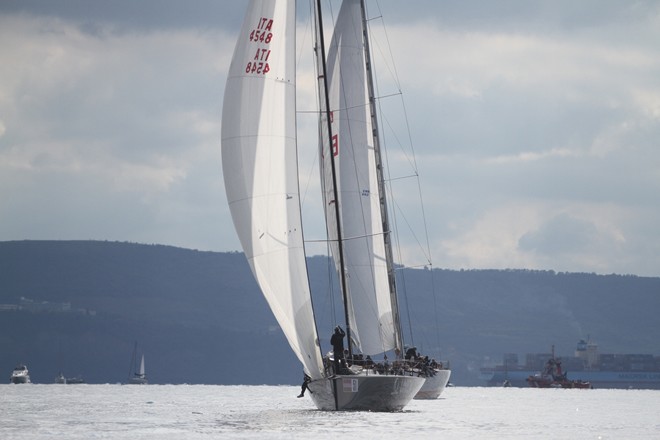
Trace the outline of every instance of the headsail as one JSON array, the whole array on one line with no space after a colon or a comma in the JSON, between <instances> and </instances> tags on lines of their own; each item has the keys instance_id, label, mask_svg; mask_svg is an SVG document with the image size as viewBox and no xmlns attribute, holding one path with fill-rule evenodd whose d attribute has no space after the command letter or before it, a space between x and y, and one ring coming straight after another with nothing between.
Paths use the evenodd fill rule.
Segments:
<instances>
[{"instance_id":1,"label":"headsail","mask_svg":"<svg viewBox=\"0 0 660 440\"><path fill-rule=\"evenodd\" d=\"M339 203L346 276L347 276L349 316L353 339L357 342L358 350L366 354L377 354L396 348L396 338L389 284L380 203L380 194L376 167L365 63L362 17L360 2L356 0L344 0L337 19L332 40L328 50L327 65L329 104L332 129L332 139L328 141L327 119L321 114L321 149L324 192L329 238L337 270L341 270L338 255L337 238L337 225L334 212L334 204ZM334 200L333 181L331 174L330 154L334 155L339 201Z\"/></svg>"},{"instance_id":2,"label":"headsail","mask_svg":"<svg viewBox=\"0 0 660 440\"><path fill-rule=\"evenodd\" d=\"M295 2L291 0L252 0L249 5L231 63L224 96L222 119L222 158L225 187L234 225L253 273L292 349L304 366L305 372L314 379L321 378L323 368L312 307L303 241L297 163L295 89Z\"/></svg>"}]
</instances>

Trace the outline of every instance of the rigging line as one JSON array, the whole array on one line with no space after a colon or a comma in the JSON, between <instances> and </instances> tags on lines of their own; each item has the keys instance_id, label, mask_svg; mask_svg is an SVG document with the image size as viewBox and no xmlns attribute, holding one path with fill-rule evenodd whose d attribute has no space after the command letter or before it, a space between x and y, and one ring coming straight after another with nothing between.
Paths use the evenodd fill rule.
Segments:
<instances>
[{"instance_id":1,"label":"rigging line","mask_svg":"<svg viewBox=\"0 0 660 440\"><path fill-rule=\"evenodd\" d=\"M322 21L321 0L316 0L315 16L316 30L316 50L317 84L319 88L319 101L322 101L326 118L322 123L327 126L327 139L328 143L324 140L323 145L323 149L328 148L332 173L332 183L333 197L336 202L334 207L335 229L335 233L340 240L337 245L339 264L339 275L341 286L342 296L344 300L344 310L348 348L348 354L352 357L351 326L349 311L349 296L347 290L348 286L346 273L343 271L346 266L344 259L344 249L341 241L342 229L340 221L340 216L339 205L340 202L337 185L337 173L335 161L332 151L332 126L330 117L331 115L329 107L329 94L327 76L327 64L325 44L325 39Z\"/></svg>"},{"instance_id":2,"label":"rigging line","mask_svg":"<svg viewBox=\"0 0 660 440\"><path fill-rule=\"evenodd\" d=\"M367 73L367 84L369 93L370 111L372 124L374 147L374 157L376 161L376 171L379 192L382 229L388 231L384 238L384 247L386 264L394 331L393 335L394 339L397 359L403 355L403 335L401 323L401 316L399 310L399 300L396 286L395 265L393 249L393 241L390 223L390 209L387 202L387 183L384 178L385 172L382 150L385 146L380 139L382 133L378 121L378 115L382 102L375 99L376 94L375 89L379 88L376 72L376 64L371 50L372 28L367 20L367 15L365 1L360 2L361 11L362 29L364 41L364 50Z\"/></svg>"},{"instance_id":3,"label":"rigging line","mask_svg":"<svg viewBox=\"0 0 660 440\"><path fill-rule=\"evenodd\" d=\"M394 238L389 241L396 244L392 246L396 252L398 261L402 261L400 237L398 230L398 221L396 212L390 205L389 209L392 213L390 223L390 228L393 232L389 235ZM401 278L402 283L398 291L398 295L403 297L406 308L406 313L409 325L408 325L412 341L412 329L410 317L410 307L405 280L405 276ZM386 145L387 139L381 128L381 151L384 157L382 161L383 168L387 170L387 176L391 175L389 156L389 149ZM392 186L392 181L388 179L384 179L385 192L389 193L389 199L396 204L394 193ZM380 89L379 76L375 73L379 71L375 68L375 61L373 56L371 60L372 66L372 72L374 72L374 81L376 90ZM384 114L381 100L377 100L376 103L381 121L384 117ZM369 33L371 34L371 27L369 24ZM369 40L373 41L373 37ZM380 95L380 91L376 94Z\"/></svg>"},{"instance_id":4,"label":"rigging line","mask_svg":"<svg viewBox=\"0 0 660 440\"><path fill-rule=\"evenodd\" d=\"M333 260L331 254L330 242L328 241L326 244L326 263L328 284L328 288L326 292L326 301L329 301L331 305L330 309L331 311L330 315L332 323L336 324L338 322L337 315L337 309L335 306L337 302L335 299L335 292L336 290L334 282L335 282L335 270Z\"/></svg>"},{"instance_id":5,"label":"rigging line","mask_svg":"<svg viewBox=\"0 0 660 440\"><path fill-rule=\"evenodd\" d=\"M403 109L405 124L407 131L412 160L412 164L417 175L416 180L424 233L424 237L426 246L426 254L430 268L431 286L431 293L434 305L434 310L436 343L438 348L440 347L440 333L439 318L435 280L435 276L433 270L433 263L426 212L420 177L417 170L418 170L416 159L416 155L409 122L409 118L403 94L400 97Z\"/></svg>"},{"instance_id":6,"label":"rigging line","mask_svg":"<svg viewBox=\"0 0 660 440\"><path fill-rule=\"evenodd\" d=\"M350 150L344 149L344 155L350 151L356 157L354 136L359 137L359 132L360 128L356 127L358 132L354 133L353 122L349 114L350 110L361 109L369 109L371 104L367 101L349 106L341 106L336 110L339 114L340 122L342 113L346 114L345 122L346 126L345 134L348 138L348 143ZM364 203L360 202L358 208L360 211L363 231L369 231L373 228L367 216L368 207L366 210ZM350 237L343 236L341 241L360 240L368 237L381 236L385 236L385 232L375 234L366 234ZM339 75L340 87L340 93L344 102L348 102L347 88L344 83L344 76ZM349 167L350 168L356 182L359 182L359 171L357 167L358 163L354 159ZM370 248L370 244L366 239L358 243L364 248L367 253L371 252ZM371 273L371 279L376 279L376 268L373 264L367 267ZM353 27L350 31L361 37L363 33L362 26L357 28ZM336 35L333 35L330 45L339 48L339 43ZM385 341L381 337L381 350ZM368 54L362 54L365 58L365 62L369 62L366 58ZM372 309L375 316L379 313ZM360 286L362 291L366 290ZM341 69L341 63L338 68ZM369 138L368 132L366 137Z\"/></svg>"},{"instance_id":7,"label":"rigging line","mask_svg":"<svg viewBox=\"0 0 660 440\"><path fill-rule=\"evenodd\" d=\"M346 112L346 134L348 138L348 144L353 157L356 157L355 148L353 122L349 116L348 111L361 108L365 109L369 107L369 102L364 102L366 103L342 107L336 110L339 112ZM362 223L362 229L366 231L371 228L366 219L364 204L360 203L359 205ZM339 75L340 85L340 92L345 103L348 99L346 88L344 85L344 75ZM357 162L353 160L350 167L353 175L356 182L359 182L359 171L357 167ZM343 236L342 241L354 240L371 236L376 234L363 234L359 236L349 237ZM375 269L373 265L370 266L372 280L376 278ZM339 46L334 35L330 45ZM354 29L353 27L352 31L359 35L362 33L362 29ZM367 248L367 252L369 252L369 243L364 241L363 247ZM344 154L348 153L345 147ZM341 123L341 115L339 120ZM341 69L341 65L338 67ZM383 234L377 234L382 236Z\"/></svg>"},{"instance_id":8,"label":"rigging line","mask_svg":"<svg viewBox=\"0 0 660 440\"><path fill-rule=\"evenodd\" d=\"M401 235L399 231L399 214L402 214L397 199L394 195L394 191L391 180L388 183L388 189L393 206L390 208L393 212L391 217L393 218L392 226L395 231L394 236L396 244L396 249L398 262L399 265L403 266L402 246L401 241ZM410 302L407 286L407 281L405 275L405 271L400 271L399 274L401 290L400 291L403 297L406 308L406 316L408 320L408 331L411 345L414 345L414 338L412 330L412 326ZM387 163L389 173L389 160Z\"/></svg>"},{"instance_id":9,"label":"rigging line","mask_svg":"<svg viewBox=\"0 0 660 440\"><path fill-rule=\"evenodd\" d=\"M402 91L401 90L399 77L396 68L396 63L392 63L393 74L395 82L399 90L399 95L403 111L406 129L410 146L411 158L408 158L409 162L415 171L419 197L426 244L426 256L432 270L433 267L431 256L430 243L428 231L428 227L421 188L421 184L416 161L416 157L410 127L409 118ZM431 269L432 296L434 303L434 314L436 322L436 330L435 334L439 339L439 329L437 307L437 301L435 289L435 278ZM393 58L389 36L383 20L383 29L390 57ZM398 142L398 138L389 121L384 115L380 107L381 113L381 120L385 120L392 131L395 138ZM400 236L396 233L399 257L401 262L401 258ZM414 236L420 249L424 249L416 235L413 231ZM397 216L395 214L395 226L398 228ZM376 0L377 7L380 13L380 3ZM392 178L390 181L390 193L393 194L393 190L391 186ZM408 306L408 298L405 290L406 305ZM403 216L405 221L408 219L404 216L397 203L400 212ZM410 326L410 332L412 338L412 326ZM411 309L407 307L409 314ZM412 232L412 227L408 227ZM405 278L403 283L405 287ZM410 323L410 315L408 317ZM380 16L382 19L382 12Z\"/></svg>"},{"instance_id":10,"label":"rigging line","mask_svg":"<svg viewBox=\"0 0 660 440\"><path fill-rule=\"evenodd\" d=\"M378 11L378 15L371 18L366 21L379 20L382 24L383 32L385 33L385 37L387 44L389 55L389 57L386 57L383 50L379 44L379 40L376 40L374 44L378 47L379 52L384 60L390 60L392 65L394 68L393 72L392 68L388 62L384 63L391 74L397 89L400 90L400 83L393 59L391 48L387 34L385 24L384 18L381 10L379 1L376 0L376 8Z\"/></svg>"},{"instance_id":11,"label":"rigging line","mask_svg":"<svg viewBox=\"0 0 660 440\"><path fill-rule=\"evenodd\" d=\"M417 174L410 174L410 175L394 177L388 179L389 182L394 182L400 180L404 180L417 178L420 176Z\"/></svg>"},{"instance_id":12,"label":"rigging line","mask_svg":"<svg viewBox=\"0 0 660 440\"><path fill-rule=\"evenodd\" d=\"M399 219L402 217L415 240L419 249L421 250L427 260L430 267L433 268L429 239L428 227L421 190L419 173L416 173L405 178L415 178L420 202L420 207L424 231L424 236L426 243L426 247L423 246L405 214L393 195L391 199L397 208L396 211L399 215L394 215L395 220L394 224L398 232L399 223ZM406 282L405 272L401 270L400 275L408 321L408 329L411 344L415 345L414 337L412 327L411 311ZM431 281L431 290L433 301L434 318L436 341L437 346L440 347L440 328L438 318L438 314L437 297L435 289L435 277L432 270L430 271ZM400 234L397 232L395 236L397 241L397 247L399 261L403 261L401 250ZM390 179L390 183L395 180L401 180L400 179ZM390 185L390 190L392 194L394 191ZM409 164L414 165L414 160Z\"/></svg>"},{"instance_id":13,"label":"rigging line","mask_svg":"<svg viewBox=\"0 0 660 440\"><path fill-rule=\"evenodd\" d=\"M409 119L404 97L400 85L400 81L397 69L396 68L396 63L392 63L393 74L396 83L399 87L399 92L396 96L400 96L405 120L405 126L407 130L407 134L409 139L409 144L412 154L412 164L418 178L418 188L420 197L424 228L425 228L425 234L428 256L430 261L430 245L426 219L424 208L423 200L419 178L415 152L414 151L414 145L410 128ZM382 18L382 12L380 9L380 3L376 0L376 4L379 11L379 16L382 20L383 24L383 30L385 37L390 58L393 58L389 36L387 29ZM396 138L396 133L393 134ZM389 122L390 121L385 118Z\"/></svg>"},{"instance_id":14,"label":"rigging line","mask_svg":"<svg viewBox=\"0 0 660 440\"><path fill-rule=\"evenodd\" d=\"M431 264L430 255L428 254L428 250L424 247L415 233L411 223L409 222L407 217L404 213L403 209L395 202L397 210L400 214L408 228L412 236L415 240L421 252L423 252L428 264Z\"/></svg>"},{"instance_id":15,"label":"rigging line","mask_svg":"<svg viewBox=\"0 0 660 440\"><path fill-rule=\"evenodd\" d=\"M422 222L424 230L424 236L426 247L426 256L430 267L431 295L433 300L434 312L435 335L436 337L435 343L439 351L440 343L440 329L438 307L438 301L436 289L435 276L433 269L433 263L426 212L423 194L421 186L421 179L418 173L416 176L416 180L420 205L420 209L422 218ZM412 155L412 164L417 171L416 157L408 120L408 115L405 104L405 101L402 95L401 99L404 110L404 116L408 133ZM415 239L418 240L417 238L415 234Z\"/></svg>"},{"instance_id":16,"label":"rigging line","mask_svg":"<svg viewBox=\"0 0 660 440\"><path fill-rule=\"evenodd\" d=\"M300 61L302 57L304 52L303 49L305 46L305 42L307 38L309 32L310 35L311 33L310 29L311 27L311 21L306 19L306 23L305 30L302 35L303 35L303 37L302 41L299 45L298 50L298 58L296 66L300 65ZM311 9L310 12L311 14Z\"/></svg>"},{"instance_id":17,"label":"rigging line","mask_svg":"<svg viewBox=\"0 0 660 440\"><path fill-rule=\"evenodd\" d=\"M398 145L400 150L410 164L411 169L415 170L415 174L417 174L417 166L416 161L414 157L414 150L410 144L409 148L410 152L406 149L397 134L386 115L381 116L385 121L390 130L390 135L394 137L396 145ZM411 141L409 124L407 119L405 116L405 106L403 106L403 99L401 99L402 105L404 108L404 119L406 128L408 133L409 145Z\"/></svg>"},{"instance_id":18,"label":"rigging line","mask_svg":"<svg viewBox=\"0 0 660 440\"><path fill-rule=\"evenodd\" d=\"M326 243L325 252L325 257L327 273L326 276L327 283L325 291L325 301L326 307L321 310L329 311L330 317L332 323L337 323L337 302L335 299L336 290L335 285L336 280L335 275L336 275L330 249L331 244L329 240L313 240L305 239L304 243ZM309 176L305 192L305 199L313 177L315 167L319 164L319 148L314 148L315 153L314 158L310 166ZM320 104L320 98L318 93L313 93L317 110L297 110L297 114L314 114L321 115ZM312 0L308 1L309 13L308 27L311 35L311 24L314 19L314 2ZM318 119L315 123L317 130L317 143L321 136L321 125ZM312 41L310 53L313 59L317 49L316 42ZM315 60L311 60L315 70L317 65ZM324 222L328 222L325 213L323 216ZM324 316L328 318L327 312Z\"/></svg>"},{"instance_id":19,"label":"rigging line","mask_svg":"<svg viewBox=\"0 0 660 440\"><path fill-rule=\"evenodd\" d=\"M301 196L301 206L305 205L306 198L311 186L313 173L318 160L318 149L314 149L315 152L314 157L310 165L310 169L306 181L303 194ZM297 66L300 65L303 53L303 49L305 46L304 41L306 41L307 33L311 34L311 25L313 14L313 6L311 2L308 3L309 9L309 15L310 19L306 20L307 23L305 27L304 37L303 42L300 46L300 51ZM296 108L296 114L302 114L311 113L313 112L301 111ZM315 106L319 109L318 96L315 92L314 95L317 102ZM298 128L298 124L296 120L296 131ZM299 149L299 147L296 140L296 148ZM315 111L314 113L319 113L319 111Z\"/></svg>"},{"instance_id":20,"label":"rigging line","mask_svg":"<svg viewBox=\"0 0 660 440\"><path fill-rule=\"evenodd\" d=\"M378 96L374 97L375 100L383 100L395 97L402 95L401 91L400 92L392 93L386 95ZM319 114L322 112L319 110L301 110L297 109L295 113L306 114L306 113L313 114ZM366 107L370 104L366 103L365 104L348 107L340 109L332 109L332 111L338 111L350 109L360 107Z\"/></svg>"},{"instance_id":21,"label":"rigging line","mask_svg":"<svg viewBox=\"0 0 660 440\"><path fill-rule=\"evenodd\" d=\"M389 96L400 96L403 110L406 129L409 141L410 149L412 152L412 165L415 170L417 170L416 158L414 151L408 115L407 109L405 103L398 73L396 66L396 63L392 62L390 72L391 70L393 78L398 90L398 93ZM388 57L381 51L383 58L393 60L393 55L390 40L380 6L379 0L376 0L376 4L379 12L379 17L383 25L383 31L387 45L387 49ZM387 121L388 126L392 127L386 117L382 117ZM393 130L395 138L398 138ZM389 64L386 63L389 69ZM379 45L379 49L381 49Z\"/></svg>"},{"instance_id":22,"label":"rigging line","mask_svg":"<svg viewBox=\"0 0 660 440\"><path fill-rule=\"evenodd\" d=\"M338 316L337 307L341 307L341 301L336 301L335 297L338 289L335 287L337 273L334 267L334 262L332 257L331 244L332 240L325 239L321 240L313 240L305 239L304 243L325 243L325 257L327 273L326 272L327 285L325 293L325 300L328 307L323 310L328 310L333 327L338 322ZM315 153L313 161L310 168L307 187L311 186L312 177L315 167L320 163L320 145L319 148L314 148ZM316 108L315 110L297 110L297 114L309 114L322 115L319 93L314 93ZM309 23L313 22L315 15L315 9L314 0L308 1L309 9ZM322 131L320 120L316 120L315 124L317 128L317 143L321 139ZM312 48L311 54L314 59L316 52L322 48L314 40L311 46ZM318 69L318 62L313 59L312 63L315 71ZM323 220L326 225L326 234L327 232L327 218L324 212ZM320 178L321 182L321 191L324 192L324 180ZM326 320L329 315L325 314ZM332 8L330 3L330 10Z\"/></svg>"},{"instance_id":23,"label":"rigging line","mask_svg":"<svg viewBox=\"0 0 660 440\"><path fill-rule=\"evenodd\" d=\"M304 191L301 198L301 204L304 206L306 199L306 197L310 189L312 179L314 171L315 168L317 163L318 157L318 153L317 151L310 167L309 173L307 177L305 186Z\"/></svg>"},{"instance_id":24,"label":"rigging line","mask_svg":"<svg viewBox=\"0 0 660 440\"><path fill-rule=\"evenodd\" d=\"M396 270L401 271L407 269L408 269L429 268L428 264L417 264L415 265L398 265L396 269Z\"/></svg>"},{"instance_id":25,"label":"rigging line","mask_svg":"<svg viewBox=\"0 0 660 440\"><path fill-rule=\"evenodd\" d=\"M374 98L377 100L383 100L388 98L395 97L402 95L402 92L400 91L396 91L398 92L388 94L386 95L380 95Z\"/></svg>"},{"instance_id":26,"label":"rigging line","mask_svg":"<svg viewBox=\"0 0 660 440\"><path fill-rule=\"evenodd\" d=\"M414 153L414 148L411 134L409 121L408 114L400 84L400 80L396 66L396 63L392 63L392 66L394 79L400 93L399 94L403 108L404 117L408 135L410 148L413 152L413 160L415 164L414 166L416 170L417 168L416 161ZM388 52L390 55L390 59L393 59L392 49L387 28L384 24L384 18L383 21L383 30L387 44ZM379 0L375 0L378 7L380 13L380 5L378 1ZM381 15L382 18L382 12Z\"/></svg>"},{"instance_id":27,"label":"rigging line","mask_svg":"<svg viewBox=\"0 0 660 440\"><path fill-rule=\"evenodd\" d=\"M342 237L342 241L347 241L360 239L364 238L382 236L391 231L389 231L380 232L376 233L359 235L355 236L347 237ZM338 242L338 240L334 239L305 239L305 242L313 243Z\"/></svg>"}]
</instances>

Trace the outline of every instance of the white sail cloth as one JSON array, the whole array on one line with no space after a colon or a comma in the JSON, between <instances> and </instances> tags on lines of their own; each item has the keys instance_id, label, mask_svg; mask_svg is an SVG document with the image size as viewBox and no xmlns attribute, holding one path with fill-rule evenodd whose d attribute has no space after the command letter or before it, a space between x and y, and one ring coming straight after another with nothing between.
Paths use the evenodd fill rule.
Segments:
<instances>
[{"instance_id":1,"label":"white sail cloth","mask_svg":"<svg viewBox=\"0 0 660 440\"><path fill-rule=\"evenodd\" d=\"M378 354L395 348L396 340L383 234L383 222L380 209L380 197L379 193L367 83L360 2L356 0L344 0L337 19L327 58L327 76L332 139L328 140L327 119L323 113L320 120L322 170L328 232L337 271L341 271L338 244L335 204L339 205L345 275L347 279L348 308L352 339L357 343L357 350L365 354ZM335 156L334 161L338 198L338 203L334 197L331 154Z\"/></svg>"},{"instance_id":2,"label":"white sail cloth","mask_svg":"<svg viewBox=\"0 0 660 440\"><path fill-rule=\"evenodd\" d=\"M298 177L296 131L295 30L295 0L252 0L249 5L231 63L225 91L222 116L222 160L225 188L234 225L253 273L292 349L304 366L304 371L314 379L322 377L323 367L312 307L303 240Z\"/></svg>"}]
</instances>

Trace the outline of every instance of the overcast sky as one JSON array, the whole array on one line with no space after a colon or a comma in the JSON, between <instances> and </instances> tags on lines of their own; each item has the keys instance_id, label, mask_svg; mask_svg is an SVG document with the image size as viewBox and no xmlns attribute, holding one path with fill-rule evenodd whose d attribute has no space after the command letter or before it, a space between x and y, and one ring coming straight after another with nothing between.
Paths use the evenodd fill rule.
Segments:
<instances>
[{"instance_id":1,"label":"overcast sky","mask_svg":"<svg viewBox=\"0 0 660 440\"><path fill-rule=\"evenodd\" d=\"M660 276L660 1L569 0L529 1L389 1L370 7L370 15L383 15L388 39L373 45L376 53L391 51L395 64L376 62L382 71L395 72L403 94L423 197L434 267L456 269L518 268ZM202 250L227 251L240 249L226 204L221 170L220 141L221 106L226 73L247 2L231 0L164 1L0 0L0 240L89 239L164 244ZM307 1L301 0L298 43L300 47L299 110L312 110L314 103L313 76L303 60L310 57ZM306 211L314 208L318 181L308 177L315 168L314 121L301 114L299 148L312 152L300 166ZM399 160L410 157L396 151L388 153L393 177L399 177ZM385 117L380 125L399 131L404 115ZM382 96L398 91L385 76L378 83ZM317 240L323 230L314 224L305 228ZM416 247L405 237L403 255ZM397 96L380 101L401 103ZM393 205L407 207L406 197ZM407 145L408 133L397 138Z\"/></svg>"}]
</instances>

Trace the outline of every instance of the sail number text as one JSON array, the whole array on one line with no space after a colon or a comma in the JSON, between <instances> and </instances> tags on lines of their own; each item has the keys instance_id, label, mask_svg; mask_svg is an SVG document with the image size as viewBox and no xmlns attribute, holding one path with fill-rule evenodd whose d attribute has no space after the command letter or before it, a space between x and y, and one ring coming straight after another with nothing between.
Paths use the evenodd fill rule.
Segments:
<instances>
[{"instance_id":1,"label":"sail number text","mask_svg":"<svg viewBox=\"0 0 660 440\"><path fill-rule=\"evenodd\" d=\"M253 59L246 64L245 73L252 74L265 74L270 71L270 67L268 61L271 53L270 49L260 47L256 49ZM270 44L273 38L272 28L273 24L273 19L264 17L261 17L258 22L256 28L252 30L249 36L249 41L258 44Z\"/></svg>"}]
</instances>

